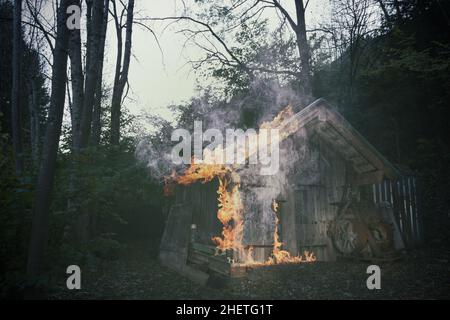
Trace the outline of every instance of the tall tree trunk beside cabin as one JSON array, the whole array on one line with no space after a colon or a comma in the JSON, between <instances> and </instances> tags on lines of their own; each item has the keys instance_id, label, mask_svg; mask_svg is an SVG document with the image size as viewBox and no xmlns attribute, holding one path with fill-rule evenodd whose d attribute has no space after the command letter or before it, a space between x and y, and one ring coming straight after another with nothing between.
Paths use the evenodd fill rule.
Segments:
<instances>
[{"instance_id":1,"label":"tall tree trunk beside cabin","mask_svg":"<svg viewBox=\"0 0 450 320\"><path fill-rule=\"evenodd\" d=\"M100 143L101 135L101 121L102 109L101 111L102 103L102 98L103 94L102 90L103 76L104 54L105 48L106 37L108 21L109 5L109 0L104 0L104 11L102 28L101 35L99 55L99 76L95 92L95 97L93 114L92 129L92 145L97 147Z\"/></svg>"},{"instance_id":2,"label":"tall tree trunk beside cabin","mask_svg":"<svg viewBox=\"0 0 450 320\"><path fill-rule=\"evenodd\" d=\"M12 64L12 81L11 104L12 109L11 112L12 139L15 164L15 170L18 177L22 174L24 165L23 160L23 150L22 141L21 122L20 99L21 91L20 84L22 51L21 48L22 35L21 24L22 4L22 0L14 0L13 23L13 41Z\"/></svg>"},{"instance_id":3,"label":"tall tree trunk beside cabin","mask_svg":"<svg viewBox=\"0 0 450 320\"><path fill-rule=\"evenodd\" d=\"M98 124L97 121L97 106L101 101L101 91L104 51L108 13L109 0L103 1L88 1L86 14L87 30L86 68L84 77L83 70L81 52L81 39L79 30L72 31L70 45L71 59L73 98L72 116L73 137L74 141L73 150L75 154L74 167L78 166L77 161L79 154L90 145L98 145L96 133L92 137L90 132L95 133L92 128L99 128L100 114L98 114ZM74 222L73 229L75 240L79 242L86 242L91 236L90 227L93 217L90 213L93 205L89 204L78 209L78 216ZM76 181L76 176L71 177L72 190L83 189L82 180ZM73 202L69 202L68 206L73 206Z\"/></svg>"},{"instance_id":4,"label":"tall tree trunk beside cabin","mask_svg":"<svg viewBox=\"0 0 450 320\"><path fill-rule=\"evenodd\" d=\"M35 77L31 74L28 83L28 103L30 122L30 138L32 158L35 165L38 165L39 161L40 145L40 131L39 110L38 91L37 93L38 88Z\"/></svg>"},{"instance_id":5,"label":"tall tree trunk beside cabin","mask_svg":"<svg viewBox=\"0 0 450 320\"><path fill-rule=\"evenodd\" d=\"M287 21L292 30L295 34L296 38L296 43L299 54L299 58L300 72L297 79L300 81L300 92L307 100L311 100L312 96L312 90L311 55L306 32L305 12L306 8L302 0L295 0L296 18L297 22L294 19L285 7L281 4L279 0L272 0L274 7L277 8ZM307 101L308 104L311 101ZM306 4L308 5L309 0Z\"/></svg>"},{"instance_id":6,"label":"tall tree trunk beside cabin","mask_svg":"<svg viewBox=\"0 0 450 320\"><path fill-rule=\"evenodd\" d=\"M99 52L98 59L99 64L97 84L95 90L95 94L93 110L92 128L91 137L91 146L96 147L100 146L102 126L101 119L102 115L103 81L104 51L105 53L106 36L108 23L109 9L109 0L104 0L104 9ZM99 219L98 215L94 215L90 214L88 221L89 227L85 229L90 231L89 237L98 234L98 230ZM98 212L98 199L93 199L92 210L94 212Z\"/></svg>"},{"instance_id":7,"label":"tall tree trunk beside cabin","mask_svg":"<svg viewBox=\"0 0 450 320\"><path fill-rule=\"evenodd\" d=\"M122 28L119 17L118 18L116 7L116 0L112 1L113 5L117 39L117 47L118 51L117 56L115 76L111 109L111 145L118 145L120 140L120 129L121 107L125 86L127 82L131 56L132 36L134 9L134 0L129 0L127 8L126 34L125 45L123 55L123 66L122 63L122 47L123 43L122 36Z\"/></svg>"},{"instance_id":8,"label":"tall tree trunk beside cabin","mask_svg":"<svg viewBox=\"0 0 450 320\"><path fill-rule=\"evenodd\" d=\"M67 17L67 8L71 5L75 4L75 0L61 0L57 15L57 32L53 57L50 106L47 123L44 145L36 189L35 200L27 264L27 275L35 277L43 272L45 252L48 240L49 226L49 217L53 184L55 175L57 154L61 134L61 130L65 101L65 93L67 77L68 51L69 31L66 26Z\"/></svg>"},{"instance_id":9,"label":"tall tree trunk beside cabin","mask_svg":"<svg viewBox=\"0 0 450 320\"><path fill-rule=\"evenodd\" d=\"M312 80L311 59L311 55L306 32L305 11L306 9L304 5L303 0L295 0L296 11L297 23L295 30L300 59L301 73L300 78L302 90L304 95L308 97L312 97Z\"/></svg>"},{"instance_id":10,"label":"tall tree trunk beside cabin","mask_svg":"<svg viewBox=\"0 0 450 320\"><path fill-rule=\"evenodd\" d=\"M92 8L92 19L88 34L87 47L87 55L85 89L83 107L81 120L80 137L81 148L83 149L89 146L92 126L93 109L95 100L95 94L98 82L100 65L99 60L99 54L101 51L101 43L103 26L104 6L104 1L93 1Z\"/></svg>"},{"instance_id":11,"label":"tall tree trunk beside cabin","mask_svg":"<svg viewBox=\"0 0 450 320\"><path fill-rule=\"evenodd\" d=\"M69 51L71 74L72 99L71 110L71 122L73 145L74 152L79 152L81 148L80 134L81 122L81 117L83 109L84 97L84 78L82 62L81 43L81 35L79 29L70 30Z\"/></svg>"},{"instance_id":12,"label":"tall tree trunk beside cabin","mask_svg":"<svg viewBox=\"0 0 450 320\"><path fill-rule=\"evenodd\" d=\"M79 168L79 157L82 148L81 137L81 119L83 111L84 99L84 82L85 80L83 71L81 45L81 37L80 30L75 29L70 31L69 47L69 51L71 75L72 98L71 109L72 146L72 151L74 155L72 162L73 168ZM72 194L75 190L82 189L81 182L76 173L72 173L70 177L70 187ZM72 227L74 238L81 238L80 233L80 229L84 234L83 228L79 227L83 214L80 214ZM69 198L67 204L69 211L77 211L76 206L77 200ZM76 2L80 5L80 0Z\"/></svg>"}]
</instances>

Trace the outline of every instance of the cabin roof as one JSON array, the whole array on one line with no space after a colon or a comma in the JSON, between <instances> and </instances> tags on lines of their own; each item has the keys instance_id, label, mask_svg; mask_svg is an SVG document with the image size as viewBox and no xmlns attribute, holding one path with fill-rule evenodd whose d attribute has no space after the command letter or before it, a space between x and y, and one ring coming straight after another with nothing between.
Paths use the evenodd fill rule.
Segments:
<instances>
[{"instance_id":1,"label":"cabin roof","mask_svg":"<svg viewBox=\"0 0 450 320\"><path fill-rule=\"evenodd\" d=\"M328 103L325 99L319 99L293 116L285 120L278 128L280 132L287 131L292 131L292 127L298 130L302 128L312 129L338 153L347 161L351 164L354 170L358 174L357 183L364 184L377 183L385 177L392 179L398 178L399 174L398 170L369 142L338 112L337 108Z\"/></svg>"}]
</instances>

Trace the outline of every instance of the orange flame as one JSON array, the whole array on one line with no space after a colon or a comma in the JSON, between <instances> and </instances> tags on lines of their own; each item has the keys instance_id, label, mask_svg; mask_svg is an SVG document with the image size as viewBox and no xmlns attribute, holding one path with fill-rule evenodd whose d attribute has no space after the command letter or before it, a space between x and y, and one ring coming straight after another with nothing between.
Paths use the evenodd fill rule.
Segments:
<instances>
[{"instance_id":1,"label":"orange flame","mask_svg":"<svg viewBox=\"0 0 450 320\"><path fill-rule=\"evenodd\" d=\"M281 111L272 121L268 122L264 122L260 127L262 129L274 129L280 127L283 122L290 118L294 115L293 107L289 104L286 108Z\"/></svg>"},{"instance_id":2,"label":"orange flame","mask_svg":"<svg viewBox=\"0 0 450 320\"><path fill-rule=\"evenodd\" d=\"M217 244L217 248L223 251L229 249L237 249L242 248L243 220L242 215L243 212L242 203L240 196L239 184L234 185L230 192L229 187L229 181L224 178L219 178L219 187L217 193L218 193L219 209L217 215L223 225L222 238L218 237L213 237L212 240Z\"/></svg>"},{"instance_id":3,"label":"orange flame","mask_svg":"<svg viewBox=\"0 0 450 320\"><path fill-rule=\"evenodd\" d=\"M281 249L283 244L280 241L278 233L279 220L278 213L279 206L275 199L272 203L272 209L275 214L275 222L274 239L272 255L266 262L260 263L253 260L253 246L245 250L242 243L244 226L243 219L243 206L240 193L239 177L232 167L218 164L206 164L196 163L193 157L192 163L182 176L178 176L175 171L168 177L165 178L165 185L164 190L166 195L173 193L173 183L184 185L188 185L197 182L206 183L211 181L217 177L219 181L219 186L217 191L219 204L218 207L217 216L223 226L221 237L217 236L212 238L218 250L223 251L231 249L237 251L244 260L241 264L251 266L293 263L313 262L317 259L312 252L305 251L303 256L294 256L293 258L289 252ZM261 125L261 129L273 129L278 128L289 118L294 114L291 104L270 122L267 122ZM281 138L284 139L296 130L296 125L295 123L287 127ZM213 152L209 154L212 156Z\"/></svg>"},{"instance_id":4,"label":"orange flame","mask_svg":"<svg viewBox=\"0 0 450 320\"><path fill-rule=\"evenodd\" d=\"M214 164L200 164L196 163L193 157L192 162L189 168L185 171L183 175L178 177L175 179L176 183L183 185L188 185L194 183L198 181L205 183L212 181L216 177L224 177L227 173L232 172L230 168L224 165Z\"/></svg>"},{"instance_id":5,"label":"orange flame","mask_svg":"<svg viewBox=\"0 0 450 320\"><path fill-rule=\"evenodd\" d=\"M272 255L266 263L268 265L279 264L294 263L311 262L315 262L316 258L313 253L307 251L303 252L305 257L301 256L296 256L292 257L290 253L285 250L281 250L282 243L280 242L278 233L279 219L278 214L279 204L273 199L272 205L272 209L275 213L275 218L276 216L275 222L274 239L273 250Z\"/></svg>"}]
</instances>

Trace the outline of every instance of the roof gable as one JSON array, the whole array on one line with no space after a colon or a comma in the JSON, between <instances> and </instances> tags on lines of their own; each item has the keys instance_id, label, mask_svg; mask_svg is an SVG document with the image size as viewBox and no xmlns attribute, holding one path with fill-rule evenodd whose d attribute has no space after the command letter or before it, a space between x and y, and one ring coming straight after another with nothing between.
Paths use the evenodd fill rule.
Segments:
<instances>
[{"instance_id":1,"label":"roof gable","mask_svg":"<svg viewBox=\"0 0 450 320\"><path fill-rule=\"evenodd\" d=\"M319 99L293 116L283 122L278 128L281 133L286 132L290 134L302 128L313 130L347 161L351 164L356 173L366 178L359 181L362 184L376 182L385 176L389 178L393 179L399 176L397 169L371 144L340 114L335 107L331 105L324 99Z\"/></svg>"}]
</instances>

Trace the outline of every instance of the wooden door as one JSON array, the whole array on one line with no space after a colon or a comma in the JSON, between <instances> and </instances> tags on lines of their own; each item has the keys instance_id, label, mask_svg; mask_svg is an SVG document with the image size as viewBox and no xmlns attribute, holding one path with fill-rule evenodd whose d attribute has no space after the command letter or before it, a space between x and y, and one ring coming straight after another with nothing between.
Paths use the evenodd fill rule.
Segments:
<instances>
[{"instance_id":1,"label":"wooden door","mask_svg":"<svg viewBox=\"0 0 450 320\"><path fill-rule=\"evenodd\" d=\"M326 188L322 186L307 186L298 188L295 192L295 200L296 222L298 249L300 255L306 251L313 252L319 261L327 261L336 259L332 253L331 242L327 234L327 229L329 221L328 216L329 207Z\"/></svg>"}]
</instances>

